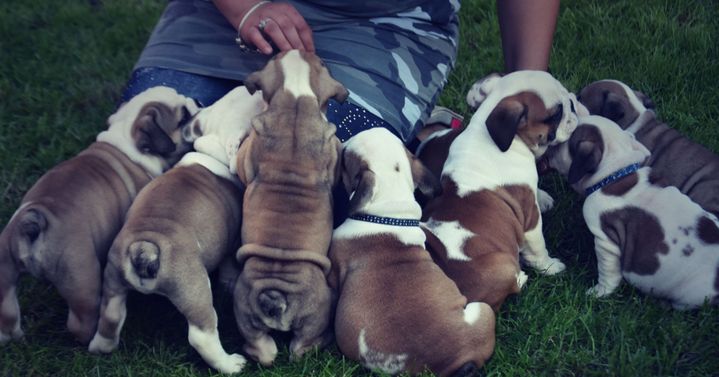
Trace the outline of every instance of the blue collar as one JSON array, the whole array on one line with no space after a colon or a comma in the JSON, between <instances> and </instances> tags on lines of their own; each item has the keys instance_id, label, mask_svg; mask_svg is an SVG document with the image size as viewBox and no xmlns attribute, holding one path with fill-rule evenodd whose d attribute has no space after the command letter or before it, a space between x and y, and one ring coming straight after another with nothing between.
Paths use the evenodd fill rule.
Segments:
<instances>
[{"instance_id":1,"label":"blue collar","mask_svg":"<svg viewBox=\"0 0 719 377\"><path fill-rule=\"evenodd\" d=\"M585 190L585 195L588 196L598 190L604 187L617 181L622 178L627 176L637 171L641 167L641 163L634 163L613 173Z\"/></svg>"},{"instance_id":2,"label":"blue collar","mask_svg":"<svg viewBox=\"0 0 719 377\"><path fill-rule=\"evenodd\" d=\"M349 219L368 222L372 223L388 225L395 226L401 226L412 227L419 226L419 220L415 219L404 219L385 217L363 214L355 214L350 216L349 215Z\"/></svg>"}]
</instances>

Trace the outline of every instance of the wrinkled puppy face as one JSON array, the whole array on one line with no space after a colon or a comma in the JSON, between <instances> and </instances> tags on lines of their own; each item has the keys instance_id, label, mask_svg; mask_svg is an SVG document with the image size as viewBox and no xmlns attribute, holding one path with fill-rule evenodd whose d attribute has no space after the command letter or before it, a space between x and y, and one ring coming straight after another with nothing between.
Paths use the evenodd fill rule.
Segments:
<instances>
[{"instance_id":1,"label":"wrinkled puppy face","mask_svg":"<svg viewBox=\"0 0 719 377\"><path fill-rule=\"evenodd\" d=\"M436 177L413 155L408 151L397 137L385 128L374 128L359 133L345 143L343 151L343 159L342 180L347 191L351 196L349 214L355 213L376 199L385 201L413 199L414 188L419 188L424 195L432 196L439 191L439 183Z\"/></svg>"},{"instance_id":2,"label":"wrinkled puppy face","mask_svg":"<svg viewBox=\"0 0 719 377\"><path fill-rule=\"evenodd\" d=\"M269 61L263 69L248 76L244 83L250 93L254 93L257 89L262 91L265 101L272 103L271 99L280 91L290 93L296 100L301 96L315 97L320 110L325 113L328 99L333 98L339 102L345 101L348 95L346 88L332 77L321 59L313 53L296 50L289 50L279 54Z\"/></svg>"},{"instance_id":3,"label":"wrinkled puppy face","mask_svg":"<svg viewBox=\"0 0 719 377\"><path fill-rule=\"evenodd\" d=\"M580 92L578 98L587 108L591 114L605 117L617 123L621 128L626 129L637 119L637 117L648 109L654 109L654 104L647 96L640 92L633 90L625 84L619 81L613 80L601 80L592 83L583 88Z\"/></svg>"}]
</instances>

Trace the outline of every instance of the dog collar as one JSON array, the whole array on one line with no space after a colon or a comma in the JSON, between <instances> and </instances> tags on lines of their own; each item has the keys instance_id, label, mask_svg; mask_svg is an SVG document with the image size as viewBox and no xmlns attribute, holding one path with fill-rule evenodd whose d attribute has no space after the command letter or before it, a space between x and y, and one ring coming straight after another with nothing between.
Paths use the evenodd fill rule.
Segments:
<instances>
[{"instance_id":1,"label":"dog collar","mask_svg":"<svg viewBox=\"0 0 719 377\"><path fill-rule=\"evenodd\" d=\"M371 215L361 214L356 214L349 216L350 219L367 222L387 225L396 226L401 226L412 227L419 226L419 220L413 219L403 219L387 217L383 217Z\"/></svg>"},{"instance_id":2,"label":"dog collar","mask_svg":"<svg viewBox=\"0 0 719 377\"><path fill-rule=\"evenodd\" d=\"M634 163L615 172L603 179L599 182L591 186L585 190L585 195L588 196L598 190L610 184L615 182L620 179L637 171L641 167L641 163Z\"/></svg>"}]
</instances>

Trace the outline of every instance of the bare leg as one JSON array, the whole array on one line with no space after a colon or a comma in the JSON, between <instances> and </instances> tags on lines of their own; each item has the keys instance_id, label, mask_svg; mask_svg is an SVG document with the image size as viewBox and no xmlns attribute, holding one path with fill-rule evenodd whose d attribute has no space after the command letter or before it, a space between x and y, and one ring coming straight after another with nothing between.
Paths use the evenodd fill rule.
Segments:
<instances>
[{"instance_id":1,"label":"bare leg","mask_svg":"<svg viewBox=\"0 0 719 377\"><path fill-rule=\"evenodd\" d=\"M559 8L559 0L497 0L497 6L499 23L506 71L511 72L524 69L541 70L547 70Z\"/></svg>"}]
</instances>

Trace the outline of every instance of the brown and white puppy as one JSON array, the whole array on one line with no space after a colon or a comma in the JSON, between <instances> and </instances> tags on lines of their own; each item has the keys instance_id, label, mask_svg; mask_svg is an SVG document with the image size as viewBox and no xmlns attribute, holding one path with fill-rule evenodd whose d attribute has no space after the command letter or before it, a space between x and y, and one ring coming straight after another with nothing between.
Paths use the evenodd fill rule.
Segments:
<instances>
[{"instance_id":1,"label":"brown and white puppy","mask_svg":"<svg viewBox=\"0 0 719 377\"><path fill-rule=\"evenodd\" d=\"M701 305L707 300L719 305L719 222L714 215L706 211L675 187L663 185L651 167L640 167L650 152L628 132L622 130L616 123L599 116L580 117L580 125L566 143L554 148L548 153L551 166L567 176L570 184L579 192L587 195L583 208L584 219L595 238L595 248L598 264L598 283L587 292L600 297L612 293L624 279L642 291L669 300L676 308L689 308Z\"/></svg>"},{"instance_id":2,"label":"brown and white puppy","mask_svg":"<svg viewBox=\"0 0 719 377\"><path fill-rule=\"evenodd\" d=\"M128 212L126 221L110 248L104 275L102 302L98 330L89 346L91 352L111 352L117 347L121 330L126 316L126 299L128 290L133 289L145 294L156 293L167 297L188 321L188 341L210 366L224 373L236 373L241 371L245 363L244 357L237 354L227 354L221 344L217 328L218 318L213 306L211 287L208 273L215 269L228 252L234 252L239 246L242 191L238 178L230 170L230 164L241 142L249 132L251 119L265 108L260 94L250 95L244 87L238 87L207 108L201 110L187 126L185 134L194 138L196 152L190 152L173 168L147 185L138 195Z\"/></svg>"},{"instance_id":3,"label":"brown and white puppy","mask_svg":"<svg viewBox=\"0 0 719 377\"><path fill-rule=\"evenodd\" d=\"M250 75L244 83L251 92L259 88L270 107L253 120L250 135L239 149L237 167L239 178L246 186L243 205L242 246L236 254L242 270L235 286L235 315L240 331L247 341L245 351L263 365L272 364L278 348L267 332L274 330L294 332L289 351L294 360L313 347L321 346L330 341L331 294L326 279L330 264L327 255L332 232L333 186L337 183L341 144L335 135L336 127L327 121L324 114L329 97L343 102L348 93L342 85L332 78L320 59L311 53L293 50L279 54L261 70Z\"/></svg>"},{"instance_id":4,"label":"brown and white puppy","mask_svg":"<svg viewBox=\"0 0 719 377\"><path fill-rule=\"evenodd\" d=\"M343 162L343 182L351 195L350 217L334 231L330 252L332 267L329 283L339 295L335 317L335 333L339 349L347 356L368 368L394 374L402 372L416 374L428 369L441 376L467 374L484 364L493 352L495 319L494 313L488 305L478 302L467 303L455 285L434 262L425 247L425 235L419 224L422 209L412 196L416 186L429 195L439 188L436 179L402 144L391 132L383 128L375 128L361 132L345 143Z\"/></svg>"},{"instance_id":5,"label":"brown and white puppy","mask_svg":"<svg viewBox=\"0 0 719 377\"><path fill-rule=\"evenodd\" d=\"M565 269L564 264L557 259L549 257L542 231L542 223L537 195L538 176L535 161L551 145L567 140L578 119L572 109L570 93L548 73L537 71L518 71L499 78L477 110L466 128L452 141L442 173L442 194L429 202L424 211L425 226L428 232L428 247L448 276L454 280L468 300L486 302L496 311L508 295L519 292L527 277L520 269L519 260L520 253L527 264L545 274L555 274Z\"/></svg>"},{"instance_id":6,"label":"brown and white puppy","mask_svg":"<svg viewBox=\"0 0 719 377\"><path fill-rule=\"evenodd\" d=\"M140 189L178 160L190 147L182 141L180 125L198 110L193 101L166 87L157 87L145 91L124 104L108 118L109 128L98 135L96 141L77 156L62 163L45 173L25 195L19 207L0 235L0 343L22 336L20 321L20 310L16 295L16 285L19 274L25 271L51 282L69 305L67 327L80 342L87 343L95 332L100 303L101 273L110 244L122 225L127 210Z\"/></svg>"},{"instance_id":7,"label":"brown and white puppy","mask_svg":"<svg viewBox=\"0 0 719 377\"><path fill-rule=\"evenodd\" d=\"M666 183L676 187L709 212L719 216L719 157L709 149L681 135L679 131L658 120L655 114L653 102L643 93L633 90L624 83L614 80L599 80L585 87L580 93L580 99L587 107L591 113L605 117L615 122L622 128L634 134L639 141L652 152L645 164L651 167L655 173L663 177Z\"/></svg>"}]
</instances>

